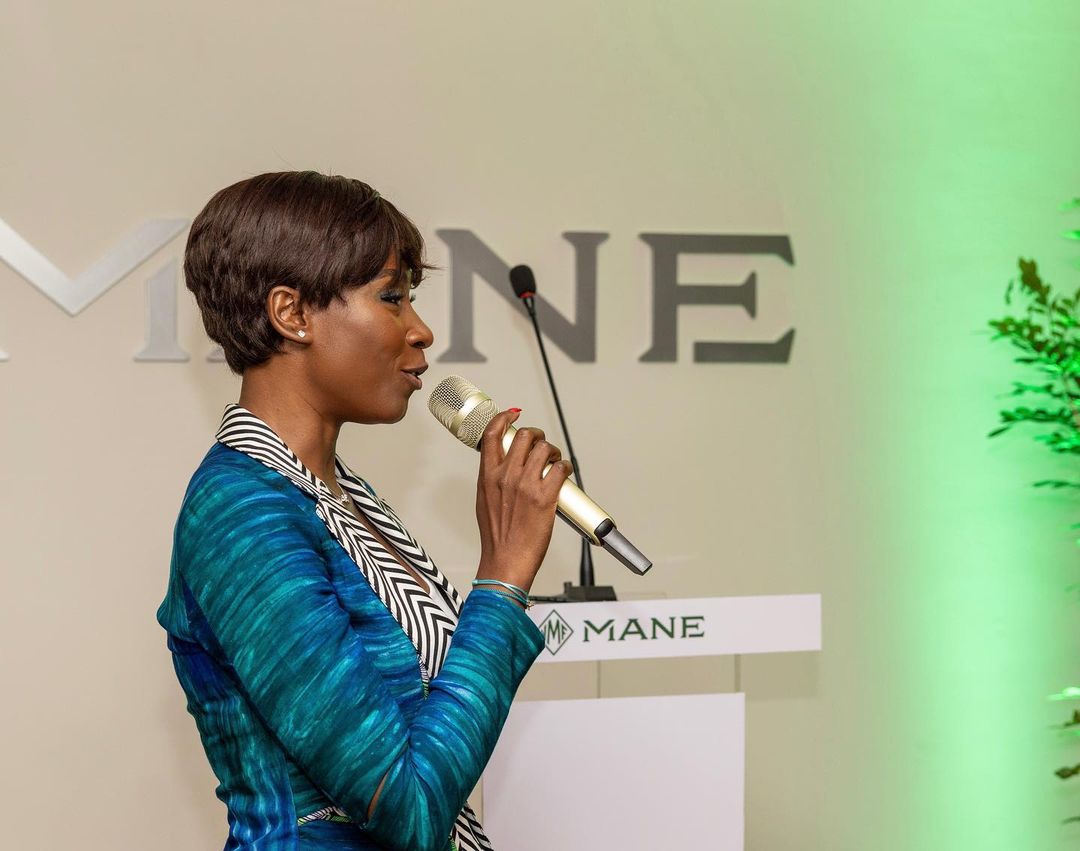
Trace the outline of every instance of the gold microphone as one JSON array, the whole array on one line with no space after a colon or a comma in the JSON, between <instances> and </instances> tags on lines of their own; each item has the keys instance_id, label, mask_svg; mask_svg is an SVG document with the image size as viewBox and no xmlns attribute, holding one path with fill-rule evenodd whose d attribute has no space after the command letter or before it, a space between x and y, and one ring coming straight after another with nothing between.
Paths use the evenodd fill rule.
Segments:
<instances>
[{"instance_id":1,"label":"gold microphone","mask_svg":"<svg viewBox=\"0 0 1080 851\"><path fill-rule=\"evenodd\" d=\"M449 376L439 383L429 397L428 408L438 421L460 441L471 448L478 449L484 430L499 410L495 402L473 384L458 376ZM561 487L558 500L558 514L594 545L600 545L631 570L640 575L648 571L653 564L618 531L612 518L571 480L567 479ZM511 424L503 436L503 450L508 450L517 429ZM544 470L545 476L552 464L548 464Z\"/></svg>"}]
</instances>

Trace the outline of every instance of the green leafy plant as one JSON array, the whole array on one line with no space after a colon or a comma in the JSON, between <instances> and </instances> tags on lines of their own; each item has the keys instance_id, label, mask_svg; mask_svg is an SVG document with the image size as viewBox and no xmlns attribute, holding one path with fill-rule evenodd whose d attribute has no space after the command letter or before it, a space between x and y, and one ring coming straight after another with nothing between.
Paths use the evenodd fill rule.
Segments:
<instances>
[{"instance_id":1,"label":"green leafy plant","mask_svg":"<svg viewBox=\"0 0 1080 851\"><path fill-rule=\"evenodd\" d=\"M995 340L1006 339L1021 352L1013 359L1029 371L1028 381L1014 381L1010 397L1022 397L1026 403L1000 411L1000 424L989 434L993 438L1021 425L1035 425L1041 429L1033 437L1062 459L1062 477L1040 480L1033 484L1038 487L1080 491L1080 289L1071 295L1058 293L1040 277L1035 260L1018 260L1020 275L1009 283L1005 297L1006 305L1019 307L1018 314L990 321ZM1067 737L1080 736L1080 710L1074 710L1070 718L1057 728ZM1053 701L1080 699L1080 686L1071 686L1048 698ZM1058 768L1055 774L1063 780L1080 774L1080 764ZM1068 238L1080 240L1080 229L1065 233ZM1080 207L1080 199L1074 199L1067 207ZM1064 822L1080 821L1080 816L1072 816Z\"/></svg>"}]
</instances>

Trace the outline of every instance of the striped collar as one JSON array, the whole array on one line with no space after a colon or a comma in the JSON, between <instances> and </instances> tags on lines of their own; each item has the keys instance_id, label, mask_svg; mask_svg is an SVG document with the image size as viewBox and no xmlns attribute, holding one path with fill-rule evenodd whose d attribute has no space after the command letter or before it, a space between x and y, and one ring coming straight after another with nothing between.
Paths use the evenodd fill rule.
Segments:
<instances>
[{"instance_id":1,"label":"striped collar","mask_svg":"<svg viewBox=\"0 0 1080 851\"><path fill-rule=\"evenodd\" d=\"M238 404L233 403L226 406L216 437L217 441L246 454L283 475L304 492L318 500L335 498L326 483L317 477L262 419ZM364 488L374 499L379 500L370 485L350 470L339 457L335 454L335 475L339 483L344 478Z\"/></svg>"}]
</instances>

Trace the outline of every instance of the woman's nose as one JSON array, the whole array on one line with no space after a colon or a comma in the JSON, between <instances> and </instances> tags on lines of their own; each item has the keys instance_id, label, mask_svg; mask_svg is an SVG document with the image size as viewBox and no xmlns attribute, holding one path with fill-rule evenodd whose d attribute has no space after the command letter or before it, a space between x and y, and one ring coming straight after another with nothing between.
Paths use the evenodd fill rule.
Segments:
<instances>
[{"instance_id":1,"label":"woman's nose","mask_svg":"<svg viewBox=\"0 0 1080 851\"><path fill-rule=\"evenodd\" d=\"M422 349L426 349L432 345L434 338L433 333L414 310L413 315L414 320L407 333L407 341L410 346Z\"/></svg>"}]
</instances>

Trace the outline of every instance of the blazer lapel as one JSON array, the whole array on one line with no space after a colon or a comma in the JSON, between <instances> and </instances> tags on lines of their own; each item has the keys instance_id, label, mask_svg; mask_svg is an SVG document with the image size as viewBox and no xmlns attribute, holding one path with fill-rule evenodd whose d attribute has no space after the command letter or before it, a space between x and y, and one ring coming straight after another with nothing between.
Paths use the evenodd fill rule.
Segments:
<instances>
[{"instance_id":1,"label":"blazer lapel","mask_svg":"<svg viewBox=\"0 0 1080 851\"><path fill-rule=\"evenodd\" d=\"M318 479L264 421L240 405L228 405L216 438L222 443L247 454L284 476L315 500L315 510L330 534L353 560L374 592L411 641L419 656L424 679L437 674L447 651L462 603L458 593L388 506L380 500L367 483L348 468L339 458L335 459L338 482L368 519L414 569L439 590L453 613L452 617L428 596L397 560L350 511L333 497L327 486Z\"/></svg>"},{"instance_id":2,"label":"blazer lapel","mask_svg":"<svg viewBox=\"0 0 1080 851\"><path fill-rule=\"evenodd\" d=\"M373 525L387 538L395 548L420 574L434 583L443 593L455 615L460 615L462 599L454 587L422 547L405 527L401 520L389 505L375 494L374 490L341 461L337 458L338 481Z\"/></svg>"}]
</instances>

